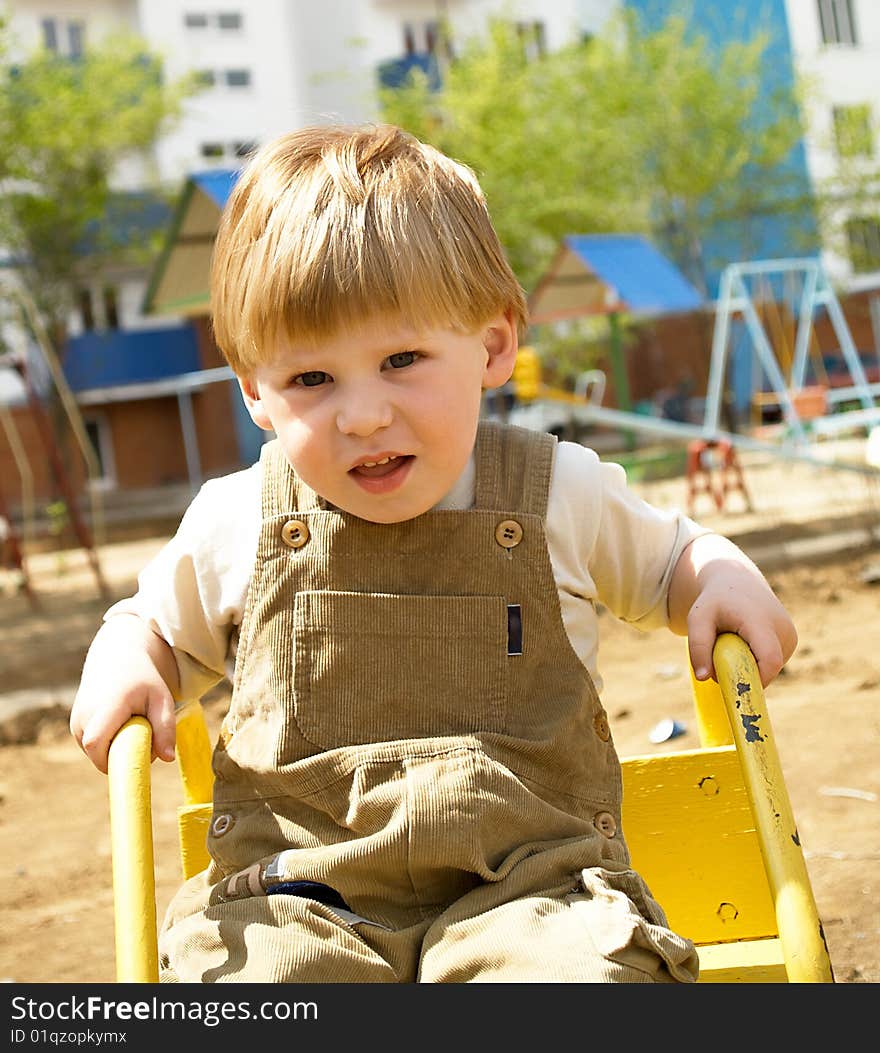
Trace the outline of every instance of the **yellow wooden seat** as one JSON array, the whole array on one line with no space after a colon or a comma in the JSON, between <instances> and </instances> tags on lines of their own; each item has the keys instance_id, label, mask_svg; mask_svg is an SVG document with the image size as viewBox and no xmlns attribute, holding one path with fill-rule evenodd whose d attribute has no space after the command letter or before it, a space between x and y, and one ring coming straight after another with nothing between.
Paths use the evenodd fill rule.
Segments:
<instances>
[{"instance_id":1,"label":"yellow wooden seat","mask_svg":"<svg viewBox=\"0 0 880 1053\"><path fill-rule=\"evenodd\" d=\"M714 661L719 683L692 681L701 749L623 758L624 803L623 827L635 866L666 910L671 927L694 940L699 950L702 982L833 982L833 974L754 658L740 637L724 633L715 644ZM109 781L116 930L117 979L121 982L157 981L156 913L150 802L150 727L140 717L131 719L117 734L110 752ZM184 709L178 722L178 749L185 800L178 813L183 877L190 877L207 866L206 833L211 814L210 742L199 705Z\"/></svg>"}]
</instances>

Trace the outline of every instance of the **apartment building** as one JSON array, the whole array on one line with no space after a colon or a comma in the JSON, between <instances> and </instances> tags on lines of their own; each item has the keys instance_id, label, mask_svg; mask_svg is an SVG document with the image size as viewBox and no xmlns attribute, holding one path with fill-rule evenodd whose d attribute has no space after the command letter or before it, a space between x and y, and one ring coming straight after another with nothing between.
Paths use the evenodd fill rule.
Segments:
<instances>
[{"instance_id":1,"label":"apartment building","mask_svg":"<svg viewBox=\"0 0 880 1053\"><path fill-rule=\"evenodd\" d=\"M880 286L880 209L876 200L853 200L842 176L851 188L854 178L875 179L874 194L880 169L880 5L872 0L785 0L792 57L797 74L808 82L808 133L805 139L805 158L811 184L822 192L830 192L838 201L832 217L834 227L843 236L827 238L822 258L829 274L853 290Z\"/></svg>"},{"instance_id":2,"label":"apartment building","mask_svg":"<svg viewBox=\"0 0 880 1053\"><path fill-rule=\"evenodd\" d=\"M575 33L596 32L616 4L612 0L348 0L103 0L6 0L12 29L25 50L40 44L74 57L86 44L122 27L142 35L151 47L163 55L169 78L193 71L201 76L205 90L189 103L183 122L157 145L156 170L161 181L181 180L199 168L237 165L253 146L287 129L320 120L360 121L376 116L375 87L378 78L426 61L449 45L440 28L446 23L459 41L479 31L491 13L510 13L523 27L535 30L536 47L556 48Z\"/></svg>"}]
</instances>

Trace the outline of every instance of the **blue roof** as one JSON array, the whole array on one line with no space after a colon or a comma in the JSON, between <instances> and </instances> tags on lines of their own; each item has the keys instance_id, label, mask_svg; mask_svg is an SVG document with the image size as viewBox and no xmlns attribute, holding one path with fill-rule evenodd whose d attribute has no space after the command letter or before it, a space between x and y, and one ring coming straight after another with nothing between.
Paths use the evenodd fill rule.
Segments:
<instances>
[{"instance_id":1,"label":"blue roof","mask_svg":"<svg viewBox=\"0 0 880 1053\"><path fill-rule=\"evenodd\" d=\"M632 312L685 312L701 307L702 297L673 264L645 239L636 235L570 235L563 242L604 284L613 288L624 306Z\"/></svg>"},{"instance_id":2,"label":"blue roof","mask_svg":"<svg viewBox=\"0 0 880 1053\"><path fill-rule=\"evenodd\" d=\"M221 210L224 206L240 173L239 169L217 169L194 174L190 177L192 182L215 202Z\"/></svg>"}]
</instances>

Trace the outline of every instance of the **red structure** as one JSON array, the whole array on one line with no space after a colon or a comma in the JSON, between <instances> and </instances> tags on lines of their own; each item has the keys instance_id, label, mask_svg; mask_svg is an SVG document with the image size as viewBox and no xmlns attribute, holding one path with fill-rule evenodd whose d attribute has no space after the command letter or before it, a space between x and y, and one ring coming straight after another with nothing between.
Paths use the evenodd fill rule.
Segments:
<instances>
[{"instance_id":1,"label":"red structure","mask_svg":"<svg viewBox=\"0 0 880 1053\"><path fill-rule=\"evenodd\" d=\"M724 440L694 440L687 445L686 478L688 513L693 516L696 499L699 495L708 495L719 512L723 511L729 493L739 491L745 500L747 510L751 511L751 501L735 451L731 443Z\"/></svg>"}]
</instances>

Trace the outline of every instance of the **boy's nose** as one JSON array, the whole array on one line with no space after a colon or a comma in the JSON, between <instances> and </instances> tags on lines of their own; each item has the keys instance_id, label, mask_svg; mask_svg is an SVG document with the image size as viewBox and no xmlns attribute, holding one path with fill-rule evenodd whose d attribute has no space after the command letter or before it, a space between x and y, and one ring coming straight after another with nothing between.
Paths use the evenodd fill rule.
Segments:
<instances>
[{"instance_id":1,"label":"boy's nose","mask_svg":"<svg viewBox=\"0 0 880 1053\"><path fill-rule=\"evenodd\" d=\"M346 398L337 413L337 426L340 432L361 437L367 437L391 424L393 416L392 406L389 401L378 393L361 390Z\"/></svg>"}]
</instances>

